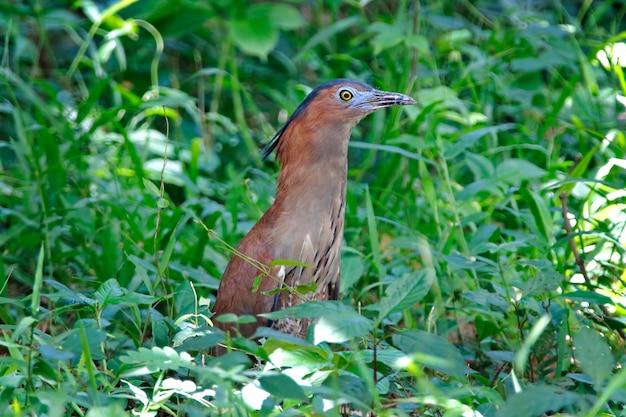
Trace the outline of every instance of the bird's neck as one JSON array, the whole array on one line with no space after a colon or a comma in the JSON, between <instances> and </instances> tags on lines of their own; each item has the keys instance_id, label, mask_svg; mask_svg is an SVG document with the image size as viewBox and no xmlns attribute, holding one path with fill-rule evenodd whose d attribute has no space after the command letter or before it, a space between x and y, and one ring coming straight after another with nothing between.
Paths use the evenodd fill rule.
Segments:
<instances>
[{"instance_id":1,"label":"bird's neck","mask_svg":"<svg viewBox=\"0 0 626 417\"><path fill-rule=\"evenodd\" d=\"M347 174L347 149L352 126L334 129L329 128L311 133L296 130L285 132L289 135L281 138L284 142L279 145L279 155L282 165L274 204L268 212L272 220L271 233L280 236L290 235L292 239L282 239L281 242L287 242L286 247L276 241L275 255L290 259L299 259L301 240L309 239L314 247L322 247L330 241L329 233L338 238L335 250L339 249L343 231Z\"/></svg>"},{"instance_id":2,"label":"bird's neck","mask_svg":"<svg viewBox=\"0 0 626 417\"><path fill-rule=\"evenodd\" d=\"M330 207L344 201L347 176L347 159L348 143L353 126L345 124L325 124L318 121L318 125L324 125L315 129L307 128L310 124L303 122L286 131L278 150L278 154L282 167L279 176L276 197L277 202L283 202L291 204L287 207L302 206L313 206L322 215L330 210Z\"/></svg>"}]
</instances>

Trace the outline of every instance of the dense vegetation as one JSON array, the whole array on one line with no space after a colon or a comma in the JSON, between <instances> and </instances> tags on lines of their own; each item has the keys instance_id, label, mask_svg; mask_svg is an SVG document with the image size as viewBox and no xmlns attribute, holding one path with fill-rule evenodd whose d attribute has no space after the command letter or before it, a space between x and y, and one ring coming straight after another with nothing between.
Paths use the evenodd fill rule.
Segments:
<instances>
[{"instance_id":1,"label":"dense vegetation","mask_svg":"<svg viewBox=\"0 0 626 417\"><path fill-rule=\"evenodd\" d=\"M459 416L623 415L626 402L625 340L626 220L626 78L626 5L619 1L492 2L487 0L247 2L240 0L134 2L11 0L0 4L0 414L20 416L226 415L285 416L320 414ZM211 305L224 267L236 243L271 203L277 164L261 160L259 150L314 85L338 77L358 78L379 88L411 94L420 104L376 113L357 126L352 138L340 302L305 305L298 314L320 319L308 342L266 330L259 343L242 339L226 340L211 327ZM233 352L215 359L207 353L219 341L233 346Z\"/></svg>"}]
</instances>

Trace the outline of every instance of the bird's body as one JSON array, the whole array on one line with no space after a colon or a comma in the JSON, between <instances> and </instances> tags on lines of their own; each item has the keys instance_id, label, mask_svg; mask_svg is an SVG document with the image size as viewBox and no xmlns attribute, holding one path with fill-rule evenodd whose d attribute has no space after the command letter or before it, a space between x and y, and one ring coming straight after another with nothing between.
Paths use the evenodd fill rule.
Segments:
<instances>
[{"instance_id":1,"label":"bird's body","mask_svg":"<svg viewBox=\"0 0 626 417\"><path fill-rule=\"evenodd\" d=\"M251 337L258 326L269 326L269 321L257 314L278 310L310 300L337 299L339 291L340 255L344 223L348 143L352 129L366 115L380 108L415 103L412 98L398 93L386 93L354 80L340 79L325 83L312 91L264 150L266 157L275 147L281 164L276 195L274 203L244 238L237 249L238 254L233 255L222 277L214 309L216 316L227 313L256 316L258 322L239 326L242 336ZM309 322L302 319L284 319L273 322L273 328L302 338L306 335ZM316 291L306 294L298 294L294 291L282 291L272 295L263 294L279 287L286 288L310 284L313 280L316 284ZM267 266L274 260L290 260L306 264L309 266L277 265L261 271L250 259ZM252 292L255 279L269 270L261 279L258 291ZM217 322L223 330L233 330L229 324Z\"/></svg>"}]
</instances>

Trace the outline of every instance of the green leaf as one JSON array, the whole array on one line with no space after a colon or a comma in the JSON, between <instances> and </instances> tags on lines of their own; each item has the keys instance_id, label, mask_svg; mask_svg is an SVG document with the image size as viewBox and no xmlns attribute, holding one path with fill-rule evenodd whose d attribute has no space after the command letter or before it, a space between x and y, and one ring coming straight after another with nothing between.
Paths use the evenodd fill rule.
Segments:
<instances>
[{"instance_id":1,"label":"green leaf","mask_svg":"<svg viewBox=\"0 0 626 417\"><path fill-rule=\"evenodd\" d=\"M45 282L52 287L58 291L48 294L48 297L53 300L62 300L68 304L77 304L92 305L96 304L96 300L92 298L87 297L83 295L73 291L64 285L54 280L49 279Z\"/></svg>"},{"instance_id":2,"label":"green leaf","mask_svg":"<svg viewBox=\"0 0 626 417\"><path fill-rule=\"evenodd\" d=\"M63 340L61 345L65 352L73 353L78 359L83 355L89 355L92 359L97 360L105 359L106 355L102 350L102 343L107 339L107 335L106 331L94 327L96 322L91 323L87 322L90 327L82 326L83 322L79 322L80 327L70 331Z\"/></svg>"},{"instance_id":3,"label":"green leaf","mask_svg":"<svg viewBox=\"0 0 626 417\"><path fill-rule=\"evenodd\" d=\"M146 368L146 373L151 372L156 372L160 370L176 370L182 368L189 368L196 367L190 355L185 352L180 353L169 347L159 348L161 347L153 347L149 349L142 347L135 351L128 351L119 358L123 363L138 365Z\"/></svg>"},{"instance_id":4,"label":"green leaf","mask_svg":"<svg viewBox=\"0 0 626 417\"><path fill-rule=\"evenodd\" d=\"M404 41L406 45L416 49L419 54L423 57L431 53L429 43L427 38L423 35L418 35L417 34L413 35L405 36Z\"/></svg>"},{"instance_id":5,"label":"green leaf","mask_svg":"<svg viewBox=\"0 0 626 417\"><path fill-rule=\"evenodd\" d=\"M269 313L260 314L262 316L274 320L288 318L319 318L327 314L338 314L352 307L347 306L340 302L336 301L311 301Z\"/></svg>"},{"instance_id":6,"label":"green leaf","mask_svg":"<svg viewBox=\"0 0 626 417\"><path fill-rule=\"evenodd\" d=\"M341 261L340 286L340 292L344 294L347 290L352 289L355 284L363 275L365 267L363 261L360 257L354 256L344 256Z\"/></svg>"},{"instance_id":7,"label":"green leaf","mask_svg":"<svg viewBox=\"0 0 626 417\"><path fill-rule=\"evenodd\" d=\"M366 208L368 232L370 244L374 266L378 272L381 279L384 277L385 268L381 260L381 255L379 245L379 239L371 196L369 190L369 188L366 184L365 191L365 202Z\"/></svg>"},{"instance_id":8,"label":"green leaf","mask_svg":"<svg viewBox=\"0 0 626 417\"><path fill-rule=\"evenodd\" d=\"M146 178L143 178L142 181L145 188L156 197L160 197L161 193L158 187L150 180Z\"/></svg>"},{"instance_id":9,"label":"green leaf","mask_svg":"<svg viewBox=\"0 0 626 417\"><path fill-rule=\"evenodd\" d=\"M610 377L615 366L615 362L610 349L605 338L602 337L595 331L586 327L582 327L577 335L574 336L574 353L576 358L579 362L582 369L594 382L596 385L600 385Z\"/></svg>"},{"instance_id":10,"label":"green leaf","mask_svg":"<svg viewBox=\"0 0 626 417\"><path fill-rule=\"evenodd\" d=\"M484 136L488 134L492 134L494 135L500 132L513 129L516 125L511 123L481 128L465 133L458 137L453 145L445 151L446 159L451 159L455 158L467 149Z\"/></svg>"},{"instance_id":11,"label":"green leaf","mask_svg":"<svg viewBox=\"0 0 626 417\"><path fill-rule=\"evenodd\" d=\"M464 378L467 371L462 355L456 348L441 336L420 330L405 330L393 335L392 340L394 345L404 352L404 353L413 357L419 362L428 367L458 378Z\"/></svg>"},{"instance_id":12,"label":"green leaf","mask_svg":"<svg viewBox=\"0 0 626 417\"><path fill-rule=\"evenodd\" d=\"M339 33L356 24L361 18L357 16L352 16L343 20L339 20L331 24L316 32L306 43L300 50L298 54L293 59L293 61L299 61L308 50L334 37Z\"/></svg>"},{"instance_id":13,"label":"green leaf","mask_svg":"<svg viewBox=\"0 0 626 417\"><path fill-rule=\"evenodd\" d=\"M41 291L43 283L43 274L44 252L44 242L42 242L40 246L39 255L37 259L37 264L35 272L35 279L33 285L31 300L31 315L36 316L40 306L41 296Z\"/></svg>"},{"instance_id":14,"label":"green leaf","mask_svg":"<svg viewBox=\"0 0 626 417\"><path fill-rule=\"evenodd\" d=\"M491 161L487 158L481 155L469 152L466 152L465 155L467 165L474 175L475 179L478 180L490 179L494 177L495 173L495 168Z\"/></svg>"},{"instance_id":15,"label":"green leaf","mask_svg":"<svg viewBox=\"0 0 626 417\"><path fill-rule=\"evenodd\" d=\"M271 20L275 26L283 30L293 30L301 28L307 25L306 21L298 10L290 5L282 4L272 4L269 14Z\"/></svg>"},{"instance_id":16,"label":"green leaf","mask_svg":"<svg viewBox=\"0 0 626 417\"><path fill-rule=\"evenodd\" d=\"M178 346L178 349L185 352L192 351L206 351L208 348L216 345L224 340L224 334L220 332L216 332L207 330L202 331L196 331L186 335L177 334L176 336L181 338L181 343L173 346Z\"/></svg>"},{"instance_id":17,"label":"green leaf","mask_svg":"<svg viewBox=\"0 0 626 417\"><path fill-rule=\"evenodd\" d=\"M107 406L102 406L90 407L85 417L126 417L130 415L129 413L125 411L123 407L119 403L115 403Z\"/></svg>"},{"instance_id":18,"label":"green leaf","mask_svg":"<svg viewBox=\"0 0 626 417\"><path fill-rule=\"evenodd\" d=\"M279 31L272 23L267 13L261 13L255 14L253 11L261 8L252 6L247 14L248 18L243 20L233 20L228 22L229 34L237 46L245 53L252 56L256 56L262 59L266 59L268 54L276 45L278 41Z\"/></svg>"},{"instance_id":19,"label":"green leaf","mask_svg":"<svg viewBox=\"0 0 626 417\"><path fill-rule=\"evenodd\" d=\"M507 159L496 167L496 177L498 180L512 184L518 184L522 181L536 178L540 178L546 175L546 171L540 168L534 164L526 160L518 159Z\"/></svg>"},{"instance_id":20,"label":"green leaf","mask_svg":"<svg viewBox=\"0 0 626 417\"><path fill-rule=\"evenodd\" d=\"M497 307L505 312L509 304L502 296L496 293L492 293L484 289L478 289L469 291L463 294L463 298L470 300L475 303L481 306L488 307Z\"/></svg>"},{"instance_id":21,"label":"green leaf","mask_svg":"<svg viewBox=\"0 0 626 417\"><path fill-rule=\"evenodd\" d=\"M226 313L216 317L216 321L223 323L236 323L241 324L252 323L256 322L255 317L251 315L243 315L239 316L233 313Z\"/></svg>"},{"instance_id":22,"label":"green leaf","mask_svg":"<svg viewBox=\"0 0 626 417\"><path fill-rule=\"evenodd\" d=\"M100 306L104 307L111 304L117 304L121 303L121 297L125 294L126 290L121 288L117 280L113 279L109 279L101 285L98 289L94 294L94 297Z\"/></svg>"},{"instance_id":23,"label":"green leaf","mask_svg":"<svg viewBox=\"0 0 626 417\"><path fill-rule=\"evenodd\" d=\"M300 318L319 319L316 324L314 330L314 343L326 342L339 343L346 341L352 338L362 336L368 332L373 325L372 321L358 314L352 307L337 301L311 301L271 313L259 314L262 316L274 320L289 318Z\"/></svg>"},{"instance_id":24,"label":"green leaf","mask_svg":"<svg viewBox=\"0 0 626 417\"><path fill-rule=\"evenodd\" d=\"M54 346L48 345L40 345L38 348L39 352L47 359L62 361L74 359L76 355L70 352L66 352L59 349Z\"/></svg>"},{"instance_id":25,"label":"green leaf","mask_svg":"<svg viewBox=\"0 0 626 417\"><path fill-rule=\"evenodd\" d=\"M299 400L306 400L307 396L305 395L304 391L293 379L286 375L282 374L277 374L275 375L269 375L260 377L259 382L262 388L272 395L273 395L282 400L287 398Z\"/></svg>"},{"instance_id":26,"label":"green leaf","mask_svg":"<svg viewBox=\"0 0 626 417\"><path fill-rule=\"evenodd\" d=\"M387 288L383 297L380 301L379 321L381 321L390 314L401 311L411 307L420 302L430 289L435 278L435 272L430 268L425 268L418 271L405 274L391 283Z\"/></svg>"},{"instance_id":27,"label":"green leaf","mask_svg":"<svg viewBox=\"0 0 626 417\"><path fill-rule=\"evenodd\" d=\"M570 174L570 177L577 179L583 178L584 174L586 173L590 163L597 154L598 146L595 146L580 159ZM572 190L576 184L576 182L567 182L562 185L559 190L556 194L559 195L564 191L565 191L569 194Z\"/></svg>"},{"instance_id":28,"label":"green leaf","mask_svg":"<svg viewBox=\"0 0 626 417\"><path fill-rule=\"evenodd\" d=\"M307 284L299 285L295 287L291 288L287 287L278 287L273 289L269 291L264 291L263 294L266 295L273 295L279 293L286 293L293 292L297 294L303 295L316 292L317 287L317 283L314 281L312 281Z\"/></svg>"},{"instance_id":29,"label":"green leaf","mask_svg":"<svg viewBox=\"0 0 626 417\"><path fill-rule=\"evenodd\" d=\"M521 192L526 199L530 200L530 204L529 204L534 221L537 228L549 246L552 245L555 240L554 235L554 228L551 214L545 201L538 193L524 188Z\"/></svg>"},{"instance_id":30,"label":"green leaf","mask_svg":"<svg viewBox=\"0 0 626 417\"><path fill-rule=\"evenodd\" d=\"M336 375L332 374L323 382L322 386L330 389L332 393L340 398L344 398L358 407L367 407L367 404L370 404L372 397L372 393L363 378L357 377L351 374Z\"/></svg>"},{"instance_id":31,"label":"green leaf","mask_svg":"<svg viewBox=\"0 0 626 417\"><path fill-rule=\"evenodd\" d=\"M576 394L557 387L545 385L539 386L531 386L518 393L511 395L505 402L497 413L497 417L525 416L523 417L539 417L544 415L548 412L562 409L577 403L578 399Z\"/></svg>"},{"instance_id":32,"label":"green leaf","mask_svg":"<svg viewBox=\"0 0 626 417\"><path fill-rule=\"evenodd\" d=\"M613 305L614 304L613 300L609 297L604 295L589 291L574 291L559 295L559 297L572 300L583 302L588 302L592 304L599 305L605 305L603 304Z\"/></svg>"},{"instance_id":33,"label":"green leaf","mask_svg":"<svg viewBox=\"0 0 626 417\"><path fill-rule=\"evenodd\" d=\"M166 198L162 198L160 196L157 200L157 207L161 209L165 209L169 207L170 203Z\"/></svg>"},{"instance_id":34,"label":"green leaf","mask_svg":"<svg viewBox=\"0 0 626 417\"><path fill-rule=\"evenodd\" d=\"M323 316L315 323L314 332L314 343L318 344L322 342L337 343L341 343L357 337L361 337L368 333L373 327L372 321L360 315L351 308L344 310L337 314L330 314Z\"/></svg>"},{"instance_id":35,"label":"green leaf","mask_svg":"<svg viewBox=\"0 0 626 417\"><path fill-rule=\"evenodd\" d=\"M399 24L390 25L382 22L374 22L369 27L369 31L374 32L376 36L372 39L373 51L374 55L376 55L383 51L401 43L404 39L405 35L405 25Z\"/></svg>"},{"instance_id":36,"label":"green leaf","mask_svg":"<svg viewBox=\"0 0 626 417\"><path fill-rule=\"evenodd\" d=\"M449 87L443 86L439 86L432 88L425 88L420 91L419 98L419 103L426 109L433 105L439 105L447 107L458 107L459 103L457 92Z\"/></svg>"}]
</instances>

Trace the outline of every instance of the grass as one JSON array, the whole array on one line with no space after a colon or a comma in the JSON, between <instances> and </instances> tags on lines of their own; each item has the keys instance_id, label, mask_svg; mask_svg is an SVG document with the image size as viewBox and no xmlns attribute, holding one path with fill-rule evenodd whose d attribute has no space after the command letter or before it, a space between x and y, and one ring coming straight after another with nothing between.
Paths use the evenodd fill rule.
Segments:
<instances>
[{"instance_id":1,"label":"grass","mask_svg":"<svg viewBox=\"0 0 626 417\"><path fill-rule=\"evenodd\" d=\"M558 2L545 7L528 3L515 9L484 2L440 2L267 4L217 2L151 5L147 2L117 2L102 10L92 3L20 2L0 6L2 49L0 69L0 273L0 405L1 415L255 415L347 415L348 410L376 415L620 415L623 399L625 225L623 184L626 178L623 115L624 76L617 59L626 8L611 2ZM353 77L387 90L406 92L417 99L420 105L373 114L356 127L351 143L342 270L342 302L303 305L291 313L320 319L310 340L304 341L268 330L261 334L262 345L239 337L227 341L212 328L210 308L231 249L272 202L276 164L262 161L257 151L316 84L337 77ZM215 359L206 352L220 341L234 347L230 354ZM604 63L600 52L609 46L614 53Z\"/></svg>"}]
</instances>

